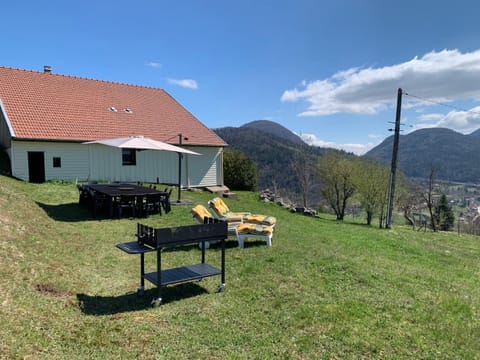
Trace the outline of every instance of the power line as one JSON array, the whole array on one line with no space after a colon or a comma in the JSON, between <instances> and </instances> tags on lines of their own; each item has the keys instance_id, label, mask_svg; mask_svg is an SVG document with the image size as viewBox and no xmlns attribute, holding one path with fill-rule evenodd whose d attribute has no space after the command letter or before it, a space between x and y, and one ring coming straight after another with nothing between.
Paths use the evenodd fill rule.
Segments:
<instances>
[{"instance_id":1,"label":"power line","mask_svg":"<svg viewBox=\"0 0 480 360\"><path fill-rule=\"evenodd\" d=\"M426 98L409 93L403 90L403 94L423 101L428 102L442 106L454 109L455 110L473 114L480 115L480 112L471 110L469 110L453 105L452 105L442 102Z\"/></svg>"}]
</instances>

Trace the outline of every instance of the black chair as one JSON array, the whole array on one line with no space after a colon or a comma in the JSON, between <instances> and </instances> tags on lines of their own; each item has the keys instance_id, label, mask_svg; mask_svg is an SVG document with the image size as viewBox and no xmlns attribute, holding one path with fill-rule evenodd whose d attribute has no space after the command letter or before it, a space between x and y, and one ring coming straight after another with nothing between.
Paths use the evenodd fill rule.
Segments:
<instances>
[{"instance_id":1,"label":"black chair","mask_svg":"<svg viewBox=\"0 0 480 360\"><path fill-rule=\"evenodd\" d=\"M121 195L123 196L119 196L116 200L116 206L118 217L121 218L124 213L125 210L129 211L132 217L136 217L136 196L132 195Z\"/></svg>"},{"instance_id":2,"label":"black chair","mask_svg":"<svg viewBox=\"0 0 480 360\"><path fill-rule=\"evenodd\" d=\"M170 189L168 193L167 194L163 196L162 201L162 206L166 214L168 214L171 210L170 197L173 190L174 189Z\"/></svg>"},{"instance_id":3,"label":"black chair","mask_svg":"<svg viewBox=\"0 0 480 360\"><path fill-rule=\"evenodd\" d=\"M147 194L145 197L143 208L146 216L150 216L148 215L153 214L159 213L161 216L162 214L162 195L160 194Z\"/></svg>"},{"instance_id":4,"label":"black chair","mask_svg":"<svg viewBox=\"0 0 480 360\"><path fill-rule=\"evenodd\" d=\"M88 205L90 196L86 188L83 186L79 184L77 184L77 188L79 192L79 205L84 206Z\"/></svg>"},{"instance_id":5,"label":"black chair","mask_svg":"<svg viewBox=\"0 0 480 360\"><path fill-rule=\"evenodd\" d=\"M102 194L98 193L91 189L88 189L88 200L87 200L90 210L94 217L96 217L100 210L104 210L107 208L108 204L108 200L106 196Z\"/></svg>"}]
</instances>

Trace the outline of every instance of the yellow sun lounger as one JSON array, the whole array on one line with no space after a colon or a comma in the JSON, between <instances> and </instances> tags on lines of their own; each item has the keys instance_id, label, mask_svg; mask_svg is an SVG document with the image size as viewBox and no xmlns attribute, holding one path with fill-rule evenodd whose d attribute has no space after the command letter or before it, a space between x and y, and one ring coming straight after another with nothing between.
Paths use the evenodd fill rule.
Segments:
<instances>
[{"instance_id":1,"label":"yellow sun lounger","mask_svg":"<svg viewBox=\"0 0 480 360\"><path fill-rule=\"evenodd\" d=\"M265 240L268 246L272 246L273 226L249 223L243 223L238 218L234 218L228 221L227 219L229 233L234 234L236 237L240 248L244 247L245 240L249 238L257 238ZM204 206L199 204L192 208L191 211L192 215L198 223L204 224L209 219L213 219L211 214ZM205 243L207 248L211 245L206 243Z\"/></svg>"},{"instance_id":2,"label":"yellow sun lounger","mask_svg":"<svg viewBox=\"0 0 480 360\"><path fill-rule=\"evenodd\" d=\"M208 202L209 206L213 211L218 218L222 220L229 221L240 221L244 223L251 223L270 226L275 226L276 222L276 218L272 216L257 214L252 214L249 212L231 212L229 208L221 198L216 197L212 200Z\"/></svg>"},{"instance_id":3,"label":"yellow sun lounger","mask_svg":"<svg viewBox=\"0 0 480 360\"><path fill-rule=\"evenodd\" d=\"M200 204L195 206L195 207L191 209L192 216L196 219L198 223L202 224L205 222L205 218L214 218L212 215L203 205ZM226 221L228 224L229 229L230 229L242 223L241 219L235 218L232 218L228 219L220 219L218 220Z\"/></svg>"},{"instance_id":4,"label":"yellow sun lounger","mask_svg":"<svg viewBox=\"0 0 480 360\"><path fill-rule=\"evenodd\" d=\"M268 247L272 246L273 226L262 225L249 223L242 223L235 228L238 243L240 248L244 247L245 240L248 238L257 238L265 240Z\"/></svg>"}]
</instances>

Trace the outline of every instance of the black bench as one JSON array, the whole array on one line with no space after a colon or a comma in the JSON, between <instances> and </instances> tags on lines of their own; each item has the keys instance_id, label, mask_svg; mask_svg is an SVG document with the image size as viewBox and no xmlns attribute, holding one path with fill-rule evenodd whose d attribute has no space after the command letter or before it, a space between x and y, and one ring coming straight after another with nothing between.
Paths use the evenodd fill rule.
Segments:
<instances>
[{"instance_id":1,"label":"black bench","mask_svg":"<svg viewBox=\"0 0 480 360\"><path fill-rule=\"evenodd\" d=\"M152 302L152 306L158 306L162 303L161 288L164 286L177 283L196 280L200 280L207 277L221 275L221 283L218 288L219 293L223 291L225 287L225 241L228 235L227 222L218 222L214 223L177 227L156 229L141 224L137 224L137 241L117 244L116 247L129 254L140 254L140 286L137 291L138 296L143 296L145 284L145 279L157 286L158 295ZM200 243L201 253L201 262L197 264L162 270L162 250L165 248L179 246L194 245ZM205 263L205 242L221 241L221 269L217 268ZM145 273L145 253L156 251L157 259L157 268L155 272Z\"/></svg>"}]
</instances>

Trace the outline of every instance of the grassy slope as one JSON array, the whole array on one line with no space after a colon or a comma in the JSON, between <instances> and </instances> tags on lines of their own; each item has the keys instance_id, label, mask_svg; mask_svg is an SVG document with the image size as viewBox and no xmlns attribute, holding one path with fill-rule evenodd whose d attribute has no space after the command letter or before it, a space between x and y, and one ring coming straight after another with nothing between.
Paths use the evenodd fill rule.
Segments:
<instances>
[{"instance_id":1,"label":"grassy slope","mask_svg":"<svg viewBox=\"0 0 480 360\"><path fill-rule=\"evenodd\" d=\"M232 209L272 214L278 218L272 248L250 241L245 249L238 249L232 240L227 251L227 287L224 293L214 293L220 278L169 287L164 296L165 302L160 308L152 309L148 305L154 293L150 285L144 298L138 299L134 292L138 284L138 257L124 254L113 246L119 242L134 240L136 220L94 220L76 204L77 192L73 184L27 184L0 175L0 354L6 358L166 358L239 358L320 358L324 359L397 358L480 358L480 290L479 285L480 238L453 234L416 232L400 227L387 231L351 223L337 223L326 216L314 219L290 213L273 204L261 204L253 193L240 193L238 202L228 201ZM151 217L143 221L156 227L193 224L187 207L176 207L167 215ZM199 249L192 248L164 253L165 267L199 262ZM211 195L204 193L184 194L196 203L206 204ZM219 248L208 249L207 260L215 265L219 262ZM148 267L153 270L154 263L151 255Z\"/></svg>"}]
</instances>

